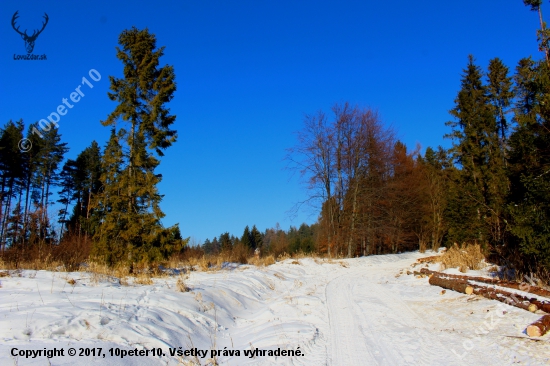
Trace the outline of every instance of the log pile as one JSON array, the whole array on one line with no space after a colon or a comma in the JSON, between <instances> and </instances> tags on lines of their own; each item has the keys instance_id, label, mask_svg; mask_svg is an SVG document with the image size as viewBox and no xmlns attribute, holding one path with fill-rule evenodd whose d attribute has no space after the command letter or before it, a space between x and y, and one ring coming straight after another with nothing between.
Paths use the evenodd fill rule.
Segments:
<instances>
[{"instance_id":1,"label":"log pile","mask_svg":"<svg viewBox=\"0 0 550 366\"><path fill-rule=\"evenodd\" d=\"M439 276L443 276L452 279L470 281L474 281L498 286L510 288L518 290L535 294L541 296L545 297L550 298L550 291L546 290L542 288L525 284L521 284L514 282L504 280L496 279L492 279L480 277L475 277L469 276L448 274L434 271L432 271L426 268L422 268L420 271L421 274L429 275L433 274Z\"/></svg>"},{"instance_id":2,"label":"log pile","mask_svg":"<svg viewBox=\"0 0 550 366\"><path fill-rule=\"evenodd\" d=\"M418 274L425 275L430 275L429 282L432 285L467 294L475 294L490 299L495 300L532 312L540 310L550 314L550 301L541 301L535 298L531 298L493 287L472 283L469 281L485 282L479 281L479 277L473 277L447 274L423 269ZM527 327L526 332L530 337L540 337L550 331L550 315L545 315L540 319ZM491 284L501 286L502 282L496 281L491 282ZM519 287L518 289L525 291L526 289ZM507 280L503 283L510 284ZM537 289L546 291L546 290L538 288Z\"/></svg>"},{"instance_id":3,"label":"log pile","mask_svg":"<svg viewBox=\"0 0 550 366\"><path fill-rule=\"evenodd\" d=\"M539 337L545 335L549 330L550 332L550 315L545 315L537 321L528 326L526 330L527 335L531 337Z\"/></svg>"},{"instance_id":4,"label":"log pile","mask_svg":"<svg viewBox=\"0 0 550 366\"><path fill-rule=\"evenodd\" d=\"M525 283L518 283L504 280L470 276L449 274L430 270L427 268L422 268L419 272L415 271L413 273L419 277L429 276L429 284L469 295L474 294L490 299L499 301L534 313L539 310L550 314L550 301L543 301L507 291L495 287L497 286L504 287L534 294L544 297L550 298L550 291L540 287L529 285ZM541 337L550 331L550 315L546 315L541 318L527 327L526 332L529 337ZM436 259L433 257L418 259L418 263L424 263Z\"/></svg>"}]
</instances>

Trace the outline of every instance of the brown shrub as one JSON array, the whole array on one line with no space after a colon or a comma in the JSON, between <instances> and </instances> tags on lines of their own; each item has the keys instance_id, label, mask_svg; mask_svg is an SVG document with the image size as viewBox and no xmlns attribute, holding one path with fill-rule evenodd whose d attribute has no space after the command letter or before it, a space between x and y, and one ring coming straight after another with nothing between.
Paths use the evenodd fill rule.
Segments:
<instances>
[{"instance_id":1,"label":"brown shrub","mask_svg":"<svg viewBox=\"0 0 550 366\"><path fill-rule=\"evenodd\" d=\"M460 247L456 243L437 259L441 264L441 269L454 268L458 267L461 272L465 272L468 270L474 270L483 268L482 260L486 259L479 244L469 244L471 245L464 244Z\"/></svg>"},{"instance_id":2,"label":"brown shrub","mask_svg":"<svg viewBox=\"0 0 550 366\"><path fill-rule=\"evenodd\" d=\"M246 264L248 263L248 258L250 255L251 249L244 244L242 243L238 243L232 248L231 252L230 261L233 262L237 263Z\"/></svg>"},{"instance_id":3,"label":"brown shrub","mask_svg":"<svg viewBox=\"0 0 550 366\"><path fill-rule=\"evenodd\" d=\"M79 238L78 235L67 234L59 244L43 244L39 243L33 244L20 244L12 246L2 253L0 260L0 267L8 269L15 269L54 270L60 270L73 271L78 270L79 266L88 259L92 245L91 239L85 236Z\"/></svg>"}]
</instances>

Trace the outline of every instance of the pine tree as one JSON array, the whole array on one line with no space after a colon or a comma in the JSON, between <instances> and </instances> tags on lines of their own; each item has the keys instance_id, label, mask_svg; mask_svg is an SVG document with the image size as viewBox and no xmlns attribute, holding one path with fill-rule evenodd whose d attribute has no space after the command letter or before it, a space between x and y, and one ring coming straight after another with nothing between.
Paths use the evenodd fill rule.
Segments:
<instances>
[{"instance_id":1,"label":"pine tree","mask_svg":"<svg viewBox=\"0 0 550 366\"><path fill-rule=\"evenodd\" d=\"M254 224L253 227L251 231L250 232L251 244L251 248L254 249L258 248L262 248L263 242L263 237L261 233L256 227Z\"/></svg>"},{"instance_id":2,"label":"pine tree","mask_svg":"<svg viewBox=\"0 0 550 366\"><path fill-rule=\"evenodd\" d=\"M76 161L71 159L68 159L63 166L60 176L60 181L61 191L58 193L60 197L58 201L62 206L58 214L59 220L57 221L61 224L60 233L60 242L65 232L69 221L68 217L69 211L69 207L72 203L74 199L76 188L76 181L75 177L77 168Z\"/></svg>"},{"instance_id":3,"label":"pine tree","mask_svg":"<svg viewBox=\"0 0 550 366\"><path fill-rule=\"evenodd\" d=\"M204 242L202 246L202 250L206 253L204 254L212 254L214 253L213 246L210 240L207 238Z\"/></svg>"},{"instance_id":4,"label":"pine tree","mask_svg":"<svg viewBox=\"0 0 550 366\"><path fill-rule=\"evenodd\" d=\"M550 30L546 28L546 24L543 19L542 8L543 0L522 0L526 6L530 6L531 11L537 12L539 16L540 28L537 33L539 44L539 51L544 52L547 65L550 69Z\"/></svg>"},{"instance_id":5,"label":"pine tree","mask_svg":"<svg viewBox=\"0 0 550 366\"><path fill-rule=\"evenodd\" d=\"M509 111L513 97L512 80L508 75L509 69L497 58L490 61L487 74L488 80L487 89L489 102L493 108L493 114L496 124L495 131L491 131L489 125L486 133L488 144L487 148L489 159L485 170L486 192L485 202L487 206L491 237L492 244L505 245L506 217L506 200L509 193L509 182L506 169L507 162L506 160L509 148L508 140L509 136L508 132L509 124L506 116Z\"/></svg>"},{"instance_id":6,"label":"pine tree","mask_svg":"<svg viewBox=\"0 0 550 366\"><path fill-rule=\"evenodd\" d=\"M42 159L44 140L33 132L33 128L37 128L36 124L31 124L28 128L26 137L30 142L31 146L30 150L23 155L24 159L24 180L22 183L22 187L25 197L24 201L23 224L23 244L35 243L37 240L31 240L31 237L38 238L35 232L31 232L31 212L33 207L39 207L40 197L39 191L40 183L40 166Z\"/></svg>"},{"instance_id":7,"label":"pine tree","mask_svg":"<svg viewBox=\"0 0 550 366\"><path fill-rule=\"evenodd\" d=\"M218 237L214 237L214 239L212 241L212 253L219 253L221 251L221 247L219 242L217 238Z\"/></svg>"},{"instance_id":8,"label":"pine tree","mask_svg":"<svg viewBox=\"0 0 550 366\"><path fill-rule=\"evenodd\" d=\"M40 220L40 233L39 237L42 243L51 242L55 239L52 235L53 231L49 223L49 217L48 212L49 206L54 203L49 201L53 188L59 185L59 175L58 168L64 158L64 154L68 151L67 143L61 142L61 136L58 132L57 128L52 128L48 131L45 131L39 145L40 147L37 162L37 168L35 176L35 185L39 192L40 199L37 203L41 213Z\"/></svg>"},{"instance_id":9,"label":"pine tree","mask_svg":"<svg viewBox=\"0 0 550 366\"><path fill-rule=\"evenodd\" d=\"M73 214L70 219L70 225L72 230L80 234L78 235L93 236L98 224L94 217L91 203L94 197L99 192L101 184L100 178L101 172L101 152L98 143L93 141L91 145L84 150L78 155L76 160L75 181L76 190L75 195L76 204L73 211Z\"/></svg>"},{"instance_id":10,"label":"pine tree","mask_svg":"<svg viewBox=\"0 0 550 366\"><path fill-rule=\"evenodd\" d=\"M14 122L10 120L0 132L0 166L1 178L0 201L0 245L3 251L6 248L8 232L10 224L10 215L13 209L12 202L16 197L17 193L22 194L18 188L23 181L25 172L24 167L24 161L25 155L20 151L19 142L23 137L23 121ZM12 243L14 238L9 239Z\"/></svg>"},{"instance_id":11,"label":"pine tree","mask_svg":"<svg viewBox=\"0 0 550 366\"><path fill-rule=\"evenodd\" d=\"M230 252L232 249L232 242L230 236L228 232L224 232L226 233L221 234L219 238L219 245L221 249L221 251L228 252Z\"/></svg>"},{"instance_id":12,"label":"pine tree","mask_svg":"<svg viewBox=\"0 0 550 366\"><path fill-rule=\"evenodd\" d=\"M242 244L249 248L254 249L252 246L253 244L251 240L250 230L248 225L247 225L244 230L243 234L240 241Z\"/></svg>"},{"instance_id":13,"label":"pine tree","mask_svg":"<svg viewBox=\"0 0 550 366\"><path fill-rule=\"evenodd\" d=\"M506 142L508 138L509 123L506 116L510 110L511 103L514 95L512 88L513 84L512 78L508 75L509 69L504 65L500 59L496 58L489 61L488 74L487 73L488 81L487 88L489 101L495 110L493 111L497 124L497 132L499 135L499 145L503 156L505 159L507 152Z\"/></svg>"}]
</instances>

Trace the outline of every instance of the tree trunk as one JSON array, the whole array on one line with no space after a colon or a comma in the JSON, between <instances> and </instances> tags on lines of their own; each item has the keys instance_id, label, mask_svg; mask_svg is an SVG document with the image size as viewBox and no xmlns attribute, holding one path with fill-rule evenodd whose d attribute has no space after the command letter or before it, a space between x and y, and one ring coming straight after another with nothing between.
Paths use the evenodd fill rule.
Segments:
<instances>
[{"instance_id":1,"label":"tree trunk","mask_svg":"<svg viewBox=\"0 0 550 366\"><path fill-rule=\"evenodd\" d=\"M28 219L29 197L31 183L32 173L29 171L26 184L25 203L25 207L23 221L23 239L22 244L25 245L26 237L27 233Z\"/></svg>"},{"instance_id":2,"label":"tree trunk","mask_svg":"<svg viewBox=\"0 0 550 366\"><path fill-rule=\"evenodd\" d=\"M353 239L355 228L355 224L357 213L356 214L357 208L357 204L358 184L358 180L356 179L355 178L354 187L353 201L352 208L351 223L350 227L350 231L348 241L348 258L352 258L352 249Z\"/></svg>"},{"instance_id":3,"label":"tree trunk","mask_svg":"<svg viewBox=\"0 0 550 366\"><path fill-rule=\"evenodd\" d=\"M5 217L3 214L3 210L4 192L6 179L4 175L2 178L2 182L0 192L0 227L3 227L3 222L4 224ZM3 253L5 249L5 245L4 243L0 241L0 246L2 250Z\"/></svg>"},{"instance_id":4,"label":"tree trunk","mask_svg":"<svg viewBox=\"0 0 550 366\"><path fill-rule=\"evenodd\" d=\"M9 219L10 210L11 208L11 203L13 192L14 178L11 178L9 184L8 190L7 201L3 218L2 225L0 232L0 244L4 247L6 246L6 242L5 233L6 232Z\"/></svg>"},{"instance_id":5,"label":"tree trunk","mask_svg":"<svg viewBox=\"0 0 550 366\"><path fill-rule=\"evenodd\" d=\"M43 226L43 233L44 243L45 241L47 230L47 224L46 226L48 215L48 205L49 193L51 181L51 165L49 165L48 168L48 174L46 178L45 176L46 184L45 197L44 201L43 214L42 220L43 224L40 225Z\"/></svg>"},{"instance_id":6,"label":"tree trunk","mask_svg":"<svg viewBox=\"0 0 550 366\"><path fill-rule=\"evenodd\" d=\"M545 25L543 18L542 11L542 4L538 6L539 19L543 36L543 40L544 39ZM545 46L544 50L543 50L545 54L545 58L548 66L550 67L550 62L549 51L545 44L544 46Z\"/></svg>"},{"instance_id":7,"label":"tree trunk","mask_svg":"<svg viewBox=\"0 0 550 366\"><path fill-rule=\"evenodd\" d=\"M17 210L17 218L15 222L16 227L17 229L16 236L17 240L14 241L18 242L22 241L23 234L19 227L19 223L20 224L22 220L22 216L21 207L23 193L22 188L19 193L18 207Z\"/></svg>"},{"instance_id":8,"label":"tree trunk","mask_svg":"<svg viewBox=\"0 0 550 366\"><path fill-rule=\"evenodd\" d=\"M546 315L541 318L527 327L526 332L528 336L533 337L539 337L545 335L549 330L550 332L550 315Z\"/></svg>"}]
</instances>

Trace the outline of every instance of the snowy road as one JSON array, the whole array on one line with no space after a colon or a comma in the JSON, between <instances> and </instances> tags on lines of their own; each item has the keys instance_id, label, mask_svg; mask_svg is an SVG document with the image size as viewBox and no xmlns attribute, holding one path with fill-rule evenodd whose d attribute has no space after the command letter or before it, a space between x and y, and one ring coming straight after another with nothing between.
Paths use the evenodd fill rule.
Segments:
<instances>
[{"instance_id":1,"label":"snowy road","mask_svg":"<svg viewBox=\"0 0 550 366\"><path fill-rule=\"evenodd\" d=\"M331 339L331 352L328 363L332 365L448 365L461 364L450 358L450 351L445 352L446 347L439 342L439 335L423 329L425 322L402 301L390 293L382 282L408 264L400 261L382 268L378 266L356 269L331 281L327 286L326 294L330 317Z\"/></svg>"},{"instance_id":2,"label":"snowy road","mask_svg":"<svg viewBox=\"0 0 550 366\"><path fill-rule=\"evenodd\" d=\"M352 266L349 272L330 281L325 289L329 315L330 343L327 365L462 365L466 364L493 365L508 365L516 362L537 365L539 361L519 357L533 344L512 344L508 338L490 336L488 329L505 329L497 323L504 323L502 312L497 314L504 307L484 299L468 304L463 295L454 293L449 295L456 299L456 311L462 315L453 320L453 306L450 301L432 296L428 301L421 292L442 291L435 287L419 288L414 291L410 284L397 280L397 273L411 264L409 259L400 260L397 256L390 260L373 257L365 259L362 267ZM467 319L468 312L482 314L491 321L481 321L477 318ZM550 353L545 349L546 361ZM516 309L510 308L512 312L517 313ZM544 345L540 344L539 348L543 349Z\"/></svg>"},{"instance_id":3,"label":"snowy road","mask_svg":"<svg viewBox=\"0 0 550 366\"><path fill-rule=\"evenodd\" d=\"M203 358L169 356L168 350L180 347L184 349L221 350L215 361L221 365L455 365L550 365L550 333L537 342L523 338L525 326L542 316L476 296L468 296L429 285L427 279L405 274L418 259L431 254L405 253L400 254L341 260L303 258L286 260L268 267L234 266L226 270L210 272L191 272L186 284L192 291L182 293L177 290L177 277L158 278L150 285L122 285L109 279L98 279L84 272L15 271L0 280L0 364L33 365L209 365L214 361L208 356ZM166 354L161 357L129 358L111 357L57 357L53 359L14 357L11 349L40 349L54 347L100 347L105 350L115 347L127 350L161 348ZM244 356L244 349L265 351L301 349L302 356L260 355L253 357ZM74 286L68 283L70 279L76 280ZM224 348L236 354L223 353Z\"/></svg>"}]
</instances>

